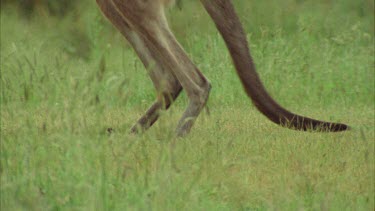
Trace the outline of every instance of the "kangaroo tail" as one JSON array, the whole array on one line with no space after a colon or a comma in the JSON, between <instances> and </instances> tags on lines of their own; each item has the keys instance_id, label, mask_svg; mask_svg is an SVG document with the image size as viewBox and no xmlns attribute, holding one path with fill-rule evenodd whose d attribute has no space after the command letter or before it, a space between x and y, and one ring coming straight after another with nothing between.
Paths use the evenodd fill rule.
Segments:
<instances>
[{"instance_id":1,"label":"kangaroo tail","mask_svg":"<svg viewBox=\"0 0 375 211\"><path fill-rule=\"evenodd\" d=\"M348 130L349 126L339 123L326 122L298 115L288 111L281 106L268 94L261 81L256 71L255 66L251 57L250 52L244 31L239 19L230 0L201 0L205 8L215 23L225 42L232 58L236 70L247 94L251 99L257 109L273 122L288 128L293 129L307 131L307 130L336 132Z\"/></svg>"}]
</instances>

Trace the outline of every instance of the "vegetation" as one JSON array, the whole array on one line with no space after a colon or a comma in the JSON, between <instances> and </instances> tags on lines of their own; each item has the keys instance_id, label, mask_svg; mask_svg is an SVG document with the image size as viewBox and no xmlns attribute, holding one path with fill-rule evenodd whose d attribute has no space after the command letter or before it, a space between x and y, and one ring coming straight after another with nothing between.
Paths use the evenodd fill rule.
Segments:
<instances>
[{"instance_id":1,"label":"vegetation","mask_svg":"<svg viewBox=\"0 0 375 211\"><path fill-rule=\"evenodd\" d=\"M76 4L77 6L77 1L69 0L15 0L1 0L1 5L3 6L7 6L10 4L14 6L19 10L21 14L26 16L29 17L33 14L36 13L47 13L50 15L59 16L63 16L70 12L74 7Z\"/></svg>"},{"instance_id":2,"label":"vegetation","mask_svg":"<svg viewBox=\"0 0 375 211\"><path fill-rule=\"evenodd\" d=\"M270 122L257 111L243 92L222 39L197 1L182 1L182 10L173 7L168 13L172 28L188 53L199 67L212 82L213 88L208 105L210 112L202 113L190 135L182 139L176 139L173 133L179 117L187 104L184 93L178 100L147 133L140 135L128 135L129 128L154 100L155 94L150 80L140 61L118 32L103 18L94 1L80 0L61 15L55 15L44 9L31 10L27 15L14 3L1 1L1 92L0 99L1 113L0 194L1 210L268 210L374 210L374 114L374 3L370 0L300 0L234 1L248 35L253 56L260 75L271 95L287 108L298 113L320 119L347 123L353 127L352 131L341 133L305 133L284 129ZM114 134L106 132L109 127L114 128Z\"/></svg>"}]
</instances>

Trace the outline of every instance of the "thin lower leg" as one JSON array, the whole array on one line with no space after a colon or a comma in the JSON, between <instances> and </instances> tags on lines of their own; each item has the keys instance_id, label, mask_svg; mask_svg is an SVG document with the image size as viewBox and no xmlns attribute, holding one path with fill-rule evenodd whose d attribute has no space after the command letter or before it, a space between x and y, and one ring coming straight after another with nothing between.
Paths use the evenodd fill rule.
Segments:
<instances>
[{"instance_id":1,"label":"thin lower leg","mask_svg":"<svg viewBox=\"0 0 375 211\"><path fill-rule=\"evenodd\" d=\"M196 102L190 101L189 105L180 119L176 129L176 135L180 137L184 136L189 133L196 119L199 115L204 107L205 107L208 100L209 94L211 87L210 87L207 92L206 99L202 102Z\"/></svg>"},{"instance_id":2,"label":"thin lower leg","mask_svg":"<svg viewBox=\"0 0 375 211\"><path fill-rule=\"evenodd\" d=\"M172 94L169 94L162 97L165 98L161 100L157 100L137 122L131 129L131 133L135 134L146 130L150 128L158 119L160 115L160 111L164 109L165 110L167 110L170 106L176 99L182 90L182 87L178 88L180 89L176 89L176 92Z\"/></svg>"},{"instance_id":3,"label":"thin lower leg","mask_svg":"<svg viewBox=\"0 0 375 211\"><path fill-rule=\"evenodd\" d=\"M131 129L131 133L138 133L146 130L150 128L158 119L160 115L160 110L167 110L180 94L182 87L176 78L172 74L167 72L152 56L141 37L134 32L128 34L128 40L132 45L138 55L141 59L144 65L148 71L156 89L161 93L158 98L146 112L137 122Z\"/></svg>"},{"instance_id":4,"label":"thin lower leg","mask_svg":"<svg viewBox=\"0 0 375 211\"><path fill-rule=\"evenodd\" d=\"M160 115L160 110L164 109L168 109L173 102L178 96L182 89L182 87L174 75L164 69L155 59L147 48L141 36L138 35L135 31L131 29L125 18L114 4L108 1L97 0L98 4L105 15L119 30L132 46L145 67L148 71L156 89L157 89L159 93L168 93L166 94L159 94L161 95L138 121L131 129L131 133L137 133L148 129L156 122Z\"/></svg>"},{"instance_id":5,"label":"thin lower leg","mask_svg":"<svg viewBox=\"0 0 375 211\"><path fill-rule=\"evenodd\" d=\"M211 86L209 82L195 65L194 65L173 35L167 28L160 27L159 30L145 34L156 34L160 35L146 39L146 44L155 50L149 52L159 54L158 60L166 66L174 67L172 70L186 91L189 98L189 105L180 119L176 129L177 136L183 136L189 133L196 119L199 115L207 102ZM165 40L167 41L166 46L163 46Z\"/></svg>"}]
</instances>

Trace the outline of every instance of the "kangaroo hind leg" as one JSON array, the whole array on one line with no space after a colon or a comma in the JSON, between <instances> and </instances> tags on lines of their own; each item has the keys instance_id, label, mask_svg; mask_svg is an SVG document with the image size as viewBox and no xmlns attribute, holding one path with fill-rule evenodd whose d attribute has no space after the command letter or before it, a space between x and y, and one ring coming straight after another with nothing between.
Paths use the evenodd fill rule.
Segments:
<instances>
[{"instance_id":1,"label":"kangaroo hind leg","mask_svg":"<svg viewBox=\"0 0 375 211\"><path fill-rule=\"evenodd\" d=\"M112 5L119 15L142 39L149 52L156 62L159 65L171 75L175 76L185 90L189 99L189 104L178 124L176 131L178 136L182 136L188 133L196 119L205 105L207 101L209 93L211 87L209 82L189 58L175 38L169 28L165 17L163 5L157 0L153 1L135 0L106 0Z\"/></svg>"},{"instance_id":2,"label":"kangaroo hind leg","mask_svg":"<svg viewBox=\"0 0 375 211\"><path fill-rule=\"evenodd\" d=\"M188 133L193 125L196 119L207 102L211 85L205 77L189 58L170 30L164 13L164 8L157 3L159 1L150 1L146 2L139 0L128 1L124 0L113 0L116 6L126 18L143 39L149 51L158 63L160 65L173 74L178 80L186 92L189 99L189 104L183 115L179 121L176 131L178 136L182 136Z\"/></svg>"},{"instance_id":3,"label":"kangaroo hind leg","mask_svg":"<svg viewBox=\"0 0 375 211\"><path fill-rule=\"evenodd\" d=\"M157 91L157 99L131 129L131 133L137 133L146 130L156 122L160 114L160 110L164 109L168 109L178 96L182 89L181 85L174 75L167 71L157 62L150 52L142 38L139 34L131 28L128 22L121 12L111 0L96 0L99 6L104 14L112 23L124 36L132 46L147 70L152 80Z\"/></svg>"},{"instance_id":4,"label":"kangaroo hind leg","mask_svg":"<svg viewBox=\"0 0 375 211\"><path fill-rule=\"evenodd\" d=\"M160 115L160 110L167 110L170 106L176 99L179 95L182 89L181 85L177 79L171 72L167 71L161 64L156 61L150 52L145 43L139 35L136 32L132 31L129 33L128 40L131 44L146 68L157 91L157 99L146 112L137 122L131 129L131 133L137 133L146 130L154 124L158 119Z\"/></svg>"}]
</instances>

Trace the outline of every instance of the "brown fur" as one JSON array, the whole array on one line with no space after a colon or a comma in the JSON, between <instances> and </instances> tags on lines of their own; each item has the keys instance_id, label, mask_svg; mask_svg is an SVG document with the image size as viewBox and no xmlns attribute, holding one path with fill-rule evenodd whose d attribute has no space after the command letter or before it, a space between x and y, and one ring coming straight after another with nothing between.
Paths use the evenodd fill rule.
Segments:
<instances>
[{"instance_id":1,"label":"brown fur","mask_svg":"<svg viewBox=\"0 0 375 211\"><path fill-rule=\"evenodd\" d=\"M183 136L189 132L195 120L207 102L211 85L205 77L189 58L172 33L165 18L164 10L173 0L96 0L99 6L106 17L114 24L130 43L133 47L148 71L158 93L158 99L141 118L132 129L132 133L149 128L158 118L160 109L167 109L178 96L184 88L190 101L188 106L178 124L176 132L178 136ZM272 121L286 127L299 130L338 131L346 130L350 127L344 124L325 122L297 115L290 112L278 105L269 95L262 84L255 69L249 50L245 34L237 15L230 0L200 0L215 23L226 43L239 76L246 92L257 108L261 112Z\"/></svg>"}]
</instances>

